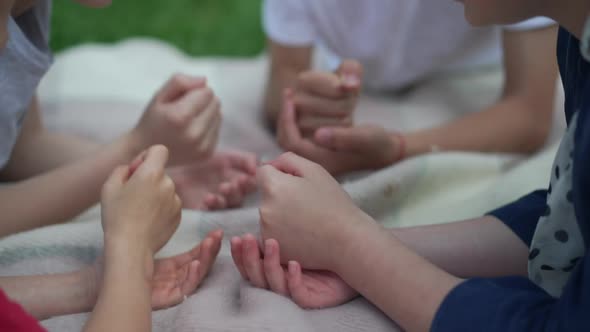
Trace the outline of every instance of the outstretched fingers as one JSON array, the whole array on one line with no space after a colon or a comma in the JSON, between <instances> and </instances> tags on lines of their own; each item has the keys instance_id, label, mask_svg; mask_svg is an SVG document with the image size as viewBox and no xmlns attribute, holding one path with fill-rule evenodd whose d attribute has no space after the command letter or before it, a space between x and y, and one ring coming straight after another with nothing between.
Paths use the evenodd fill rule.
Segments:
<instances>
[{"instance_id":1,"label":"outstretched fingers","mask_svg":"<svg viewBox=\"0 0 590 332\"><path fill-rule=\"evenodd\" d=\"M273 239L266 240L264 245L265 249L264 256L264 270L267 283L272 291L285 296L289 296L289 290L288 290L286 277L284 269L281 265L280 260L280 251L278 242Z\"/></svg>"},{"instance_id":2,"label":"outstretched fingers","mask_svg":"<svg viewBox=\"0 0 590 332\"><path fill-rule=\"evenodd\" d=\"M263 262L256 238L252 234L247 234L242 238L243 244L243 262L244 268L248 276L248 280L256 287L266 289L268 285L264 272Z\"/></svg>"}]
</instances>

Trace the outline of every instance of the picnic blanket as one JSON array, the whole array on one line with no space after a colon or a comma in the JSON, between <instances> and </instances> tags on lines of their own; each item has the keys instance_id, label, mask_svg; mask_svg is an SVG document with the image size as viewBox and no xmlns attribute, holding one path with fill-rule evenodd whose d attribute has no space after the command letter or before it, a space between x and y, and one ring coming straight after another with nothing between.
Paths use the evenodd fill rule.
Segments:
<instances>
[{"instance_id":1,"label":"picnic blanket","mask_svg":"<svg viewBox=\"0 0 590 332\"><path fill-rule=\"evenodd\" d=\"M262 98L267 72L265 55L247 59L191 58L161 42L145 39L135 39L112 45L88 45L72 49L57 56L55 65L40 87L44 121L50 128L81 135L101 141L108 141L134 125L151 96L172 73L181 72L206 76L223 103L224 119L220 148L245 149L268 159L280 154L271 134L266 131L260 116ZM411 159L377 172L357 174L341 179L344 187L361 207L383 224L393 227L438 223L478 216L548 183L550 169L564 125L560 97L556 104L556 119L551 138L544 149L527 160L519 156L466 153L435 153ZM212 228L223 228L226 233L224 247L212 272L195 294L178 306L155 312L153 316L154 331L399 331L398 327L380 311L362 298L335 308L319 310L302 310L288 299L264 290L254 288L242 281L231 261L227 238L247 232L257 233L258 229L257 196L253 195L243 208L218 212L184 211L181 227L158 256L167 256L189 249ZM493 103L499 94L502 77L499 67L473 72L436 76L404 94L363 95L356 119L356 123L374 123L398 130L411 130L438 124ZM101 251L102 237L98 210L94 207L70 223L19 234L0 240L0 275L55 273L73 270L92 262ZM49 331L79 331L87 319L88 313L46 319L42 323Z\"/></svg>"}]
</instances>

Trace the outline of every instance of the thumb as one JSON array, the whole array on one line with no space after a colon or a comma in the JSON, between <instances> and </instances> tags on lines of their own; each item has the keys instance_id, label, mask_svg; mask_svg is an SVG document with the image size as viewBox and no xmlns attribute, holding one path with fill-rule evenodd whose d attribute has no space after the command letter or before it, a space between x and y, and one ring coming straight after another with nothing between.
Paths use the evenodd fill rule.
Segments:
<instances>
[{"instance_id":1,"label":"thumb","mask_svg":"<svg viewBox=\"0 0 590 332\"><path fill-rule=\"evenodd\" d=\"M269 162L267 164L272 166L281 172L287 174L298 177L304 177L307 164L312 162L291 152L288 152L283 154L276 159Z\"/></svg>"},{"instance_id":2,"label":"thumb","mask_svg":"<svg viewBox=\"0 0 590 332\"><path fill-rule=\"evenodd\" d=\"M354 127L347 128L343 127L325 127L317 130L314 139L318 144L326 148L339 151L356 152L361 152L371 147L371 142L366 132L362 128Z\"/></svg>"},{"instance_id":3,"label":"thumb","mask_svg":"<svg viewBox=\"0 0 590 332\"><path fill-rule=\"evenodd\" d=\"M272 196L273 188L276 183L278 179L286 174L279 170L275 166L268 164L266 164L258 168L256 175L257 182L258 186L261 190L262 196L268 196L268 195Z\"/></svg>"},{"instance_id":4,"label":"thumb","mask_svg":"<svg viewBox=\"0 0 590 332\"><path fill-rule=\"evenodd\" d=\"M145 160L147 155L147 150L144 150L141 154L136 157L129 165L129 176L131 177L139 167Z\"/></svg>"},{"instance_id":5,"label":"thumb","mask_svg":"<svg viewBox=\"0 0 590 332\"><path fill-rule=\"evenodd\" d=\"M126 183L130 176L130 170L128 166L119 166L113 171L107 180L104 184L102 190L103 196L107 196L114 192L119 190Z\"/></svg>"},{"instance_id":6,"label":"thumb","mask_svg":"<svg viewBox=\"0 0 590 332\"><path fill-rule=\"evenodd\" d=\"M156 98L158 102L165 103L169 103L175 101L184 95L189 91L198 88L202 88L206 86L207 82L206 78L202 77L191 76L182 74L176 74L169 79L157 94Z\"/></svg>"},{"instance_id":7,"label":"thumb","mask_svg":"<svg viewBox=\"0 0 590 332\"><path fill-rule=\"evenodd\" d=\"M267 163L267 164L272 166L279 171L285 174L287 174L293 177L304 178L309 178L313 176L317 171L317 169L324 169L316 163L298 155L292 152L288 152L283 154L276 159Z\"/></svg>"},{"instance_id":8,"label":"thumb","mask_svg":"<svg viewBox=\"0 0 590 332\"><path fill-rule=\"evenodd\" d=\"M283 111L279 114L277 130L278 139L280 144L284 149L291 150L301 142L302 136L299 127L297 126L296 111L291 90L287 89L283 94Z\"/></svg>"},{"instance_id":9,"label":"thumb","mask_svg":"<svg viewBox=\"0 0 590 332\"><path fill-rule=\"evenodd\" d=\"M359 61L353 60L343 60L336 72L340 78L342 87L347 90L354 92L358 92L361 86L363 77L363 68Z\"/></svg>"},{"instance_id":10,"label":"thumb","mask_svg":"<svg viewBox=\"0 0 590 332\"><path fill-rule=\"evenodd\" d=\"M318 167L320 166L310 161L291 152L288 152L283 154L276 159L267 163L258 169L257 174L257 181L259 186L263 192L269 192L269 190L281 177L283 179L288 178L292 180L303 178L311 174L312 169L314 166Z\"/></svg>"},{"instance_id":11,"label":"thumb","mask_svg":"<svg viewBox=\"0 0 590 332\"><path fill-rule=\"evenodd\" d=\"M138 166L134 174L141 173L151 173L149 172L163 173L167 163L169 155L169 151L165 146L161 145L154 145L148 149L143 158L143 160Z\"/></svg>"}]
</instances>

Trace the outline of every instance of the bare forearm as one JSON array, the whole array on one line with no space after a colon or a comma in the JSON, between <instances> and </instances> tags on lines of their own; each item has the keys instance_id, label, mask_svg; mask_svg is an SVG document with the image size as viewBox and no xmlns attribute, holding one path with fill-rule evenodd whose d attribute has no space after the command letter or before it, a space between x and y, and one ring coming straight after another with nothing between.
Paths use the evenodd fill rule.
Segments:
<instances>
[{"instance_id":1,"label":"bare forearm","mask_svg":"<svg viewBox=\"0 0 590 332\"><path fill-rule=\"evenodd\" d=\"M112 245L105 240L105 267L102 285L95 307L83 331L139 331L143 332L151 330L151 280L153 265L153 259L149 252L140 248L135 248L125 243Z\"/></svg>"},{"instance_id":2,"label":"bare forearm","mask_svg":"<svg viewBox=\"0 0 590 332\"><path fill-rule=\"evenodd\" d=\"M352 236L357 239L343 254L335 269L344 280L408 331L428 331L440 305L449 292L465 278L472 277L492 277L506 275L526 275L527 249L525 244L504 225L492 216L473 220L442 225L426 226L388 231L375 224L366 227ZM365 271L374 271L370 275ZM362 240L368 238L372 241Z\"/></svg>"},{"instance_id":3,"label":"bare forearm","mask_svg":"<svg viewBox=\"0 0 590 332\"><path fill-rule=\"evenodd\" d=\"M2 172L2 177L4 180L17 181L32 177L78 160L91 155L100 149L100 145L95 142L79 137L46 131L27 141L25 146L17 146L14 151L11 157L11 161Z\"/></svg>"},{"instance_id":4,"label":"bare forearm","mask_svg":"<svg viewBox=\"0 0 590 332\"><path fill-rule=\"evenodd\" d=\"M56 316L86 312L92 308L93 304L92 294L89 288L91 274L83 271L69 273L50 275L7 277L0 277L0 286L7 294L12 299L21 305L28 312L36 318L41 320Z\"/></svg>"},{"instance_id":5,"label":"bare forearm","mask_svg":"<svg viewBox=\"0 0 590 332\"><path fill-rule=\"evenodd\" d=\"M534 107L520 97L505 98L505 99L483 111L467 115L452 122L438 127L413 132L406 134L407 148L407 156L414 156L430 152L434 149L445 151L503 152L504 153L522 153L526 154L534 152L544 144L549 132L552 118L553 103L549 102L544 105L540 105L534 110L520 111Z\"/></svg>"},{"instance_id":6,"label":"bare forearm","mask_svg":"<svg viewBox=\"0 0 590 332\"><path fill-rule=\"evenodd\" d=\"M286 69L272 68L269 80L266 89L265 101L264 105L265 111L265 116L269 124L274 128L281 110L283 101L283 91L288 88L295 88L296 83L299 72L292 70Z\"/></svg>"},{"instance_id":7,"label":"bare forearm","mask_svg":"<svg viewBox=\"0 0 590 332\"><path fill-rule=\"evenodd\" d=\"M433 146L443 150L520 153L531 153L543 146L551 127L557 76L558 72L554 57L555 49L556 27L526 31L507 31L503 32L504 66L504 86L501 98L497 103L482 111L468 115L453 122L436 128L410 133L407 138L408 154L413 155L430 152Z\"/></svg>"},{"instance_id":8,"label":"bare forearm","mask_svg":"<svg viewBox=\"0 0 590 332\"><path fill-rule=\"evenodd\" d=\"M45 129L42 122L40 108L37 98L33 99L24 120L20 135L12 151L9 162L0 172L0 178L4 181L16 181L25 179L54 169L58 167L89 155L97 151L99 147L96 143L78 137L50 132Z\"/></svg>"},{"instance_id":9,"label":"bare forearm","mask_svg":"<svg viewBox=\"0 0 590 332\"><path fill-rule=\"evenodd\" d=\"M312 47L288 47L277 44L269 40L269 45L271 61L268 80L266 88L264 103L265 115L268 121L274 126L277 120L278 115L282 107L283 92L285 88L295 88L298 76L302 72L311 68L312 60Z\"/></svg>"},{"instance_id":10,"label":"bare forearm","mask_svg":"<svg viewBox=\"0 0 590 332\"><path fill-rule=\"evenodd\" d=\"M294 82L296 81L297 73L294 72L290 73L282 73L275 69L271 69L271 72L267 86L264 101L264 107L266 119L272 124L276 123L279 114L282 106L282 95L284 88L293 87Z\"/></svg>"},{"instance_id":11,"label":"bare forearm","mask_svg":"<svg viewBox=\"0 0 590 332\"><path fill-rule=\"evenodd\" d=\"M495 217L488 216L476 219L440 225L424 226L391 230L393 234L409 248L435 265L453 275L465 278L476 277L494 277L510 275L527 275L527 264L528 248L511 230Z\"/></svg>"},{"instance_id":12,"label":"bare forearm","mask_svg":"<svg viewBox=\"0 0 590 332\"><path fill-rule=\"evenodd\" d=\"M335 270L347 283L399 324L407 331L428 331L440 305L449 292L462 281L432 264L408 248L392 234L385 231L376 225L371 225L372 229L365 232L358 232L366 239L370 237L371 241L364 241L344 252L342 261Z\"/></svg>"},{"instance_id":13,"label":"bare forearm","mask_svg":"<svg viewBox=\"0 0 590 332\"><path fill-rule=\"evenodd\" d=\"M2 236L43 226L64 222L74 217L98 201L99 196L102 185L108 176L116 166L129 162L138 152L133 139L125 136L88 157L79 161L25 181L9 185L0 189L0 208L4 213L4 217L0 226L0 236Z\"/></svg>"}]
</instances>

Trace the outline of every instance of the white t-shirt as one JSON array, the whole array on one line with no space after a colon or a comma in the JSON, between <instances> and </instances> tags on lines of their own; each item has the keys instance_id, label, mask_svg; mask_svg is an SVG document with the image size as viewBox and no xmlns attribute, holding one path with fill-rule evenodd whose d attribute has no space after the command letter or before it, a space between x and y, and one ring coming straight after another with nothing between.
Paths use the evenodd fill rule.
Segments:
<instances>
[{"instance_id":1,"label":"white t-shirt","mask_svg":"<svg viewBox=\"0 0 590 332\"><path fill-rule=\"evenodd\" d=\"M8 21L8 31L9 37L6 47L0 51L0 170L4 167L9 159L20 132L22 122L30 105L32 98L41 79L46 73L52 62L52 57L48 43L51 5L51 0L39 0L32 9L15 19L11 18Z\"/></svg>"},{"instance_id":2,"label":"white t-shirt","mask_svg":"<svg viewBox=\"0 0 590 332\"><path fill-rule=\"evenodd\" d=\"M287 46L318 46L328 51L331 69L335 69L342 58L358 59L365 67L365 85L373 89L399 89L435 72L466 69L500 63L502 56L500 27L472 28L465 19L462 5L451 1L433 0L265 0L263 11L263 24L268 37L275 42ZM554 24L551 20L544 18L537 18L506 29L534 29Z\"/></svg>"}]
</instances>

